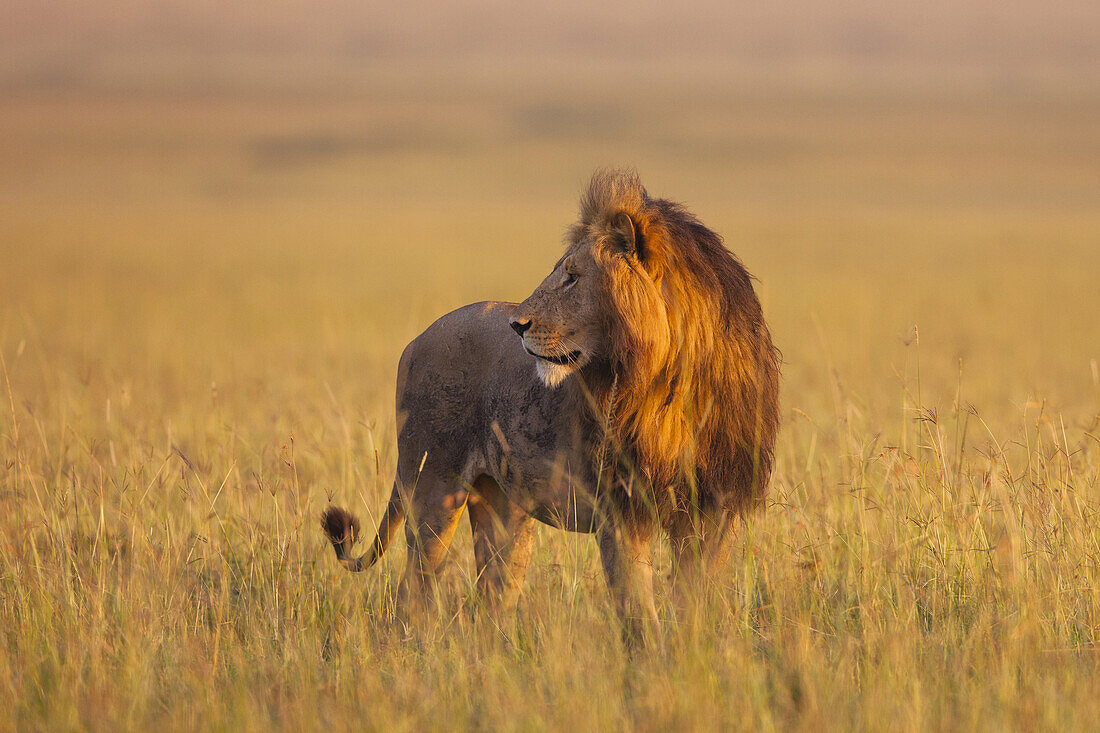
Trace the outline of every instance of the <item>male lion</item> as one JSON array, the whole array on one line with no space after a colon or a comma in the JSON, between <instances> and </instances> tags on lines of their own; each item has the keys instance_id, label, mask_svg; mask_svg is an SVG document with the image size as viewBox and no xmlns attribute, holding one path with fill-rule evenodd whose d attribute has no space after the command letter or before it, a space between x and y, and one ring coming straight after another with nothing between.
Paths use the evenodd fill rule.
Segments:
<instances>
[{"instance_id":1,"label":"male lion","mask_svg":"<svg viewBox=\"0 0 1100 733\"><path fill-rule=\"evenodd\" d=\"M464 510L468 511L473 534L479 591L497 608L513 610L532 549L533 519L570 531L595 532L611 596L629 631L655 619L650 541L658 527L669 535L679 590L722 567L728 555L732 520L762 501L771 471L778 420L779 361L748 272L713 233L677 203L651 198L632 171L598 171L580 201L580 220L568 230L566 252L543 283L521 304L486 302L466 306L440 318L403 351L397 376L398 462L393 491L371 548L360 558L349 555L360 529L356 518L333 506L323 513L323 528L345 567L356 572L375 564L406 517L407 565L398 593L399 609L431 595L432 581Z\"/></svg>"}]
</instances>

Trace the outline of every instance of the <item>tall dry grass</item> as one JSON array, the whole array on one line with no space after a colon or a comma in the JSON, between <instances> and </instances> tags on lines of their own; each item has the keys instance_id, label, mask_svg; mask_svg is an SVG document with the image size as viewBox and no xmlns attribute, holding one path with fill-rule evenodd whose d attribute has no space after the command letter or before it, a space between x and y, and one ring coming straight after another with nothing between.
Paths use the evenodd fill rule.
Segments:
<instances>
[{"instance_id":1,"label":"tall dry grass","mask_svg":"<svg viewBox=\"0 0 1100 733\"><path fill-rule=\"evenodd\" d=\"M565 103L535 109L477 90L449 98L449 138L408 98L306 103L22 96L4 103L0 207L0 632L1 726L31 728L616 729L1090 728L1100 716L1100 530L1100 390L1096 277L1100 269L1098 117L1090 106L965 100L692 98L655 120L639 113L635 96L602 96L604 128L570 120ZM315 520L332 496L366 516L384 506L394 463L393 372L402 345L439 313L478 298L522 298L551 266L581 183L594 164L637 162L654 192L686 200L754 270L785 362L784 419L769 507L745 525L731 565L697 624L667 624L660 645L630 657L621 647L590 538L543 529L514 626L499 627L478 616L471 598L472 554L465 533L454 544L450 599L438 617L408 634L391 626L393 592L404 554L397 546L377 571L351 576L334 565Z\"/></svg>"}]
</instances>

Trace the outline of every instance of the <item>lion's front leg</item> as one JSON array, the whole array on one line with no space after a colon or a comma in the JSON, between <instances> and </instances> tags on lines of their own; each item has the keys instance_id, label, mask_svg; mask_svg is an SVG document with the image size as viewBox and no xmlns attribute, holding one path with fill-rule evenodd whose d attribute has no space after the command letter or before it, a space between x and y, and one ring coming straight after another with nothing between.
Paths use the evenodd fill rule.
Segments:
<instances>
[{"instance_id":1,"label":"lion's front leg","mask_svg":"<svg viewBox=\"0 0 1100 733\"><path fill-rule=\"evenodd\" d=\"M673 601L677 615L682 620L686 620L706 607L708 594L728 579L725 574L732 551L738 520L736 513L722 509L709 511L679 512L671 516L666 524L673 558L672 578L673 582Z\"/></svg>"},{"instance_id":2,"label":"lion's front leg","mask_svg":"<svg viewBox=\"0 0 1100 733\"><path fill-rule=\"evenodd\" d=\"M653 534L652 524L632 525L622 521L608 521L603 523L597 532L597 537L603 568L614 607L623 625L623 633L628 646L648 643L660 627L655 603L653 585L653 567L651 542Z\"/></svg>"}]
</instances>

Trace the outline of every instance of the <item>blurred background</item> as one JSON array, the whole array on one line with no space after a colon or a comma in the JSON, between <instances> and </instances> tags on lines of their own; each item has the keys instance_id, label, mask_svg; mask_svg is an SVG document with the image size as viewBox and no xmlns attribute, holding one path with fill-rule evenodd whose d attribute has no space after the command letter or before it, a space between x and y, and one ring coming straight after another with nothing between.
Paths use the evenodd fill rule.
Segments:
<instances>
[{"instance_id":1,"label":"blurred background","mask_svg":"<svg viewBox=\"0 0 1100 733\"><path fill-rule=\"evenodd\" d=\"M719 720L762 729L1086 729L1096 726L1100 633L1097 515L1100 511L1100 4L1095 0L777 0L770 2L338 2L334 0L3 0L0 4L0 631L0 687L13 702L0 716L15 728L218 729L396 728L711 730ZM621 653L592 540L548 529L540 533L514 637L460 613L427 636L388 633L387 618L404 551L396 541L377 571L349 577L333 563L315 519L330 500L352 508L369 534L391 488L395 452L394 377L401 348L440 314L475 300L525 298L553 266L589 175L599 166L636 166L651 193L685 202L751 269L783 361L782 423L767 510L748 522L709 625L644 658ZM470 533L460 531L453 565L473 584Z\"/></svg>"},{"instance_id":2,"label":"blurred background","mask_svg":"<svg viewBox=\"0 0 1100 733\"><path fill-rule=\"evenodd\" d=\"M389 404L393 365L402 345L437 315L471 300L524 298L554 262L584 183L595 166L635 165L653 194L682 200L719 233L755 274L786 363L787 399L800 409L831 406L833 377L853 385L870 407L892 407L920 343L927 388L954 399L961 365L988 403L1013 414L1029 401L1047 400L1085 420L1095 411L1096 277L1100 268L1100 9L1093 0L1045 3L966 0L737 3L468 2L464 3L214 2L8 0L0 12L0 285L0 344L39 344L40 362L27 379L55 364L88 378L148 380L152 392L188 400L209 387L293 374L285 398L298 399L313 373L336 368L330 389L380 415Z\"/></svg>"}]
</instances>

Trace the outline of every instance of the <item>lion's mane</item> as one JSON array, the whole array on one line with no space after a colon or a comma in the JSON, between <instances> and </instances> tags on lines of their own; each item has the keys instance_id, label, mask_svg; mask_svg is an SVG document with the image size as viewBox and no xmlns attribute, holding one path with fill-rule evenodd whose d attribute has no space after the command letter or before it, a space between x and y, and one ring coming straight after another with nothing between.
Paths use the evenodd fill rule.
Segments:
<instances>
[{"instance_id":1,"label":"lion's mane","mask_svg":"<svg viewBox=\"0 0 1100 733\"><path fill-rule=\"evenodd\" d=\"M597 171L581 201L580 219L567 235L573 244L589 237L604 278L602 310L611 342L607 367L613 375L609 412L611 433L634 470L645 476L658 511L718 508L741 512L761 502L773 467L778 418L779 361L748 271L723 245L722 239L676 202L649 198L636 173L620 171ZM637 504L632 491L622 501Z\"/></svg>"}]
</instances>

